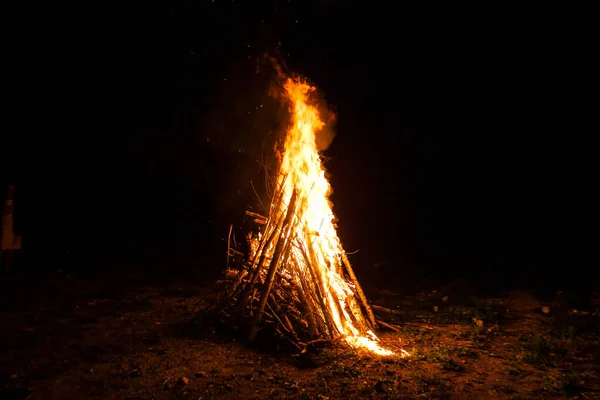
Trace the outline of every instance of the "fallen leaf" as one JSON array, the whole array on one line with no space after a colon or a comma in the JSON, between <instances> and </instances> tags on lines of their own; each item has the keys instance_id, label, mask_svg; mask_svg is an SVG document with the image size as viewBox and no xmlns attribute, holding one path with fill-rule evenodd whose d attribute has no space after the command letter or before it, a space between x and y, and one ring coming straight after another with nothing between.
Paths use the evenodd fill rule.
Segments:
<instances>
[{"instance_id":1,"label":"fallen leaf","mask_svg":"<svg viewBox=\"0 0 600 400\"><path fill-rule=\"evenodd\" d=\"M439 311L439 307L438 306L434 306L433 308L434 312L438 313L437 312Z\"/></svg>"},{"instance_id":2,"label":"fallen leaf","mask_svg":"<svg viewBox=\"0 0 600 400\"><path fill-rule=\"evenodd\" d=\"M550 312L550 308L546 306L543 306L541 309L544 314L548 314Z\"/></svg>"},{"instance_id":3,"label":"fallen leaf","mask_svg":"<svg viewBox=\"0 0 600 400\"><path fill-rule=\"evenodd\" d=\"M445 302L450 298L448 296L444 296L442 299L443 302Z\"/></svg>"}]
</instances>

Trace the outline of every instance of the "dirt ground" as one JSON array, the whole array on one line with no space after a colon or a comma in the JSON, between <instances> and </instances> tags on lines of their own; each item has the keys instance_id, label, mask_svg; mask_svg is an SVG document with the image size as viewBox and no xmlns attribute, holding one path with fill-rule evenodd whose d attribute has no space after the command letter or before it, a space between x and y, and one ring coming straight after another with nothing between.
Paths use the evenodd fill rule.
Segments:
<instances>
[{"instance_id":1,"label":"dirt ground","mask_svg":"<svg viewBox=\"0 0 600 400\"><path fill-rule=\"evenodd\" d=\"M214 283L193 278L145 280L137 276L122 276L111 280L56 271L35 282L25 281L4 290L0 310L0 399L200 399L221 398L244 399L282 398L299 399L372 398L407 399L427 398L452 399L600 399L600 315L596 309L586 312L570 308L564 293L542 300L525 291L509 292L495 298L478 298L465 295L464 288L453 286L409 294L365 288L373 304L401 311L404 315L380 316L400 326L400 332L380 331L379 335L385 347L398 352L404 348L411 357L377 357L334 346L325 348L318 354L302 357L275 351L259 351L214 332L196 329L192 317L217 298Z\"/></svg>"}]
</instances>

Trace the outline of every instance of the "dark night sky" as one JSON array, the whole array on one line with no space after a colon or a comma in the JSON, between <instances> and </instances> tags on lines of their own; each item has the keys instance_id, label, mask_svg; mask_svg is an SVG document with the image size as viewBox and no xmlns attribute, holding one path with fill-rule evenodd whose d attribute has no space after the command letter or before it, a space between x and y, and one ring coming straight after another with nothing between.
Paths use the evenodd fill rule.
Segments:
<instances>
[{"instance_id":1,"label":"dark night sky","mask_svg":"<svg viewBox=\"0 0 600 400\"><path fill-rule=\"evenodd\" d=\"M354 258L360 271L379 261L398 265L404 269L466 272L503 267L508 272L545 269L566 245L564 193L571 193L564 146L574 107L568 99L575 85L570 79L576 52L560 24L548 23L533 10L438 10L426 12L337 1L197 2L124 2L113 6L111 17L56 33L56 37L35 39L44 43L35 57L18 50L27 66L14 110L20 122L15 149L5 163L19 166L17 172L5 166L7 179L17 180L22 212L18 228L33 247L100 249L139 246L189 247L199 252L219 241L249 203L255 201L248 182L261 177L256 164L264 137L280 127L282 111L266 91L273 76L260 60L263 53L277 49L291 70L304 74L314 81L338 116L337 135L327 154L341 236L348 251L361 250Z\"/></svg>"}]
</instances>

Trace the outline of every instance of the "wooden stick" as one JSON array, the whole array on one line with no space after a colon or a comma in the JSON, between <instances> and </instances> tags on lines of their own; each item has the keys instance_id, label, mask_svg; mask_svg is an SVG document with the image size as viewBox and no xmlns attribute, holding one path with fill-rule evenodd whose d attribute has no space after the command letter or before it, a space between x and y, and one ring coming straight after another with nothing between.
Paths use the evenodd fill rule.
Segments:
<instances>
[{"instance_id":1,"label":"wooden stick","mask_svg":"<svg viewBox=\"0 0 600 400\"><path fill-rule=\"evenodd\" d=\"M312 337L316 337L318 334L318 332L314 316L314 311L312 305L312 299L310 300L306 298L305 293L309 293L306 287L305 280L301 276L300 280L302 285L302 290L298 291L299 296L301 296L302 304L305 309L308 321L307 320L308 325L309 335Z\"/></svg>"},{"instance_id":2,"label":"wooden stick","mask_svg":"<svg viewBox=\"0 0 600 400\"><path fill-rule=\"evenodd\" d=\"M256 313L253 318L248 339L251 343L255 340L261 318L272 284L274 275L279 264L281 253L286 244L285 242L290 239L284 236L284 234L289 233L289 229L284 228L291 226L290 222L294 214L297 195L295 189L291 197L285 219L282 225L282 232L281 232L273 254L273 259L269 268L265 282L265 286L262 291Z\"/></svg>"},{"instance_id":3,"label":"wooden stick","mask_svg":"<svg viewBox=\"0 0 600 400\"><path fill-rule=\"evenodd\" d=\"M265 217L257 213L253 212L247 210L246 212L245 210L245 215L258 219L267 221L267 217Z\"/></svg>"},{"instance_id":4,"label":"wooden stick","mask_svg":"<svg viewBox=\"0 0 600 400\"><path fill-rule=\"evenodd\" d=\"M262 266L266 255L266 250L276 235L279 231L278 228L284 217L283 212L277 219L278 210L272 210L273 206L278 206L284 193L284 184L288 176L282 176L281 184L272 198L269 208L269 217L266 224L263 236L251 265L251 270L256 269L252 277L249 292L256 281L258 272Z\"/></svg>"},{"instance_id":5,"label":"wooden stick","mask_svg":"<svg viewBox=\"0 0 600 400\"><path fill-rule=\"evenodd\" d=\"M324 300L327 295L329 294L324 285L324 283L318 269L319 268L317 259L313 249L310 243L307 243L307 250L309 257L309 261L308 267L311 272L314 285L319 291L318 298L320 301L322 310L326 320L330 333L332 337L339 333L335 324L332 317L328 311L328 308ZM305 228L305 234L308 234L308 228Z\"/></svg>"},{"instance_id":6,"label":"wooden stick","mask_svg":"<svg viewBox=\"0 0 600 400\"><path fill-rule=\"evenodd\" d=\"M361 309L359 304L355 296L349 296L347 299L347 305L350 310L349 315L353 323L359 326L364 324L364 316Z\"/></svg>"},{"instance_id":7,"label":"wooden stick","mask_svg":"<svg viewBox=\"0 0 600 400\"><path fill-rule=\"evenodd\" d=\"M227 253L226 266L226 270L230 269L229 268L229 261L231 250L231 237L233 228L233 224L231 224L229 229L227 245ZM225 290L226 288L226 293L229 294L229 290L227 284L228 278L226 274L225 282L226 280Z\"/></svg>"},{"instance_id":8,"label":"wooden stick","mask_svg":"<svg viewBox=\"0 0 600 400\"><path fill-rule=\"evenodd\" d=\"M315 291L316 302L318 307L314 307L317 309L320 307L322 314L316 314L323 317L323 325L322 334L329 334L332 338L335 334L335 325L328 312L326 312L327 308L324 302L324 295L323 291L322 286L319 281L320 275L316 274L313 268L311 259L307 253L308 249L306 249L302 246L298 246L305 260L306 268L309 271L311 280L312 280ZM310 293L310 290L307 290L307 293Z\"/></svg>"},{"instance_id":9,"label":"wooden stick","mask_svg":"<svg viewBox=\"0 0 600 400\"><path fill-rule=\"evenodd\" d=\"M229 268L229 258L231 246L231 237L233 226L231 223L228 235L227 249L228 247L227 257L226 268Z\"/></svg>"},{"instance_id":10,"label":"wooden stick","mask_svg":"<svg viewBox=\"0 0 600 400\"><path fill-rule=\"evenodd\" d=\"M278 314L282 313L281 312L281 308L277 305L274 304L273 307L270 303L274 300L270 299L271 300L267 302L267 306L271 312L271 313L274 318L278 322L280 326L287 334L287 336L292 336L296 340L297 336L291 325L288 327L282 320Z\"/></svg>"},{"instance_id":11,"label":"wooden stick","mask_svg":"<svg viewBox=\"0 0 600 400\"><path fill-rule=\"evenodd\" d=\"M272 293L269 296L269 300L267 304L272 308L274 308L277 315L276 316L279 320L279 321L286 330L295 340L299 341L298 336L291 323L285 311L279 304L276 300Z\"/></svg>"},{"instance_id":12,"label":"wooden stick","mask_svg":"<svg viewBox=\"0 0 600 400\"><path fill-rule=\"evenodd\" d=\"M377 329L377 324L373 313L368 303L365 295L356 277L349 261L345 253L342 252L341 256L349 276L356 289L356 291L369 320L371 323L373 328Z\"/></svg>"},{"instance_id":13,"label":"wooden stick","mask_svg":"<svg viewBox=\"0 0 600 400\"><path fill-rule=\"evenodd\" d=\"M283 195L285 194L285 183L288 177L287 175L281 175L281 181L279 184L279 186L275 192L268 210L269 216L276 216L280 214L280 210L279 208L283 205L282 202Z\"/></svg>"},{"instance_id":14,"label":"wooden stick","mask_svg":"<svg viewBox=\"0 0 600 400\"><path fill-rule=\"evenodd\" d=\"M378 319L377 322L382 326L396 332L400 332L400 328L392 324L390 324Z\"/></svg>"},{"instance_id":15,"label":"wooden stick","mask_svg":"<svg viewBox=\"0 0 600 400\"><path fill-rule=\"evenodd\" d=\"M404 313L400 311L395 310L385 307L377 305L371 305L371 307L374 311L379 312L386 313L398 316L404 316Z\"/></svg>"},{"instance_id":16,"label":"wooden stick","mask_svg":"<svg viewBox=\"0 0 600 400\"><path fill-rule=\"evenodd\" d=\"M245 255L241 252L233 248L229 248L229 256L242 256Z\"/></svg>"},{"instance_id":17,"label":"wooden stick","mask_svg":"<svg viewBox=\"0 0 600 400\"><path fill-rule=\"evenodd\" d=\"M289 248L289 241L286 232L290 233L287 225L289 222L287 216L292 216L291 210L289 210L282 226L278 229L279 233L274 255L271 260L270 266L262 290L257 309L257 313L255 314L253 319L257 319L256 325L256 329L252 335L253 330L251 326L251 337L255 335L258 328L257 324L260 320L260 315L264 309L265 295L268 295L273 282L273 278L277 268L281 264L280 260L282 253L285 254L285 250ZM250 341L254 341L253 337Z\"/></svg>"},{"instance_id":18,"label":"wooden stick","mask_svg":"<svg viewBox=\"0 0 600 400\"><path fill-rule=\"evenodd\" d=\"M260 245L259 249L254 258L251 268L251 276L249 284L245 288L238 300L237 306L240 311L243 307L248 296L252 291L256 282L258 279L262 266L267 255L267 250L279 231L277 228L280 221L278 221L272 229L272 230L268 236L266 234L266 230ZM283 218L282 214L281 218Z\"/></svg>"}]
</instances>

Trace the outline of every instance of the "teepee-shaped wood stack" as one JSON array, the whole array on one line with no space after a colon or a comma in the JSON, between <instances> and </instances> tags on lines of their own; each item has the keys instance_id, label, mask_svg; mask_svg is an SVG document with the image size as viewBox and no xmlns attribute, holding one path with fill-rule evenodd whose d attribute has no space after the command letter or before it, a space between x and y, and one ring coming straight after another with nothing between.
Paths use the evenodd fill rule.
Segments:
<instances>
[{"instance_id":1,"label":"teepee-shaped wood stack","mask_svg":"<svg viewBox=\"0 0 600 400\"><path fill-rule=\"evenodd\" d=\"M258 226L257 232L249 237L249 254L243 255L229 241L229 257L241 260L235 268L228 265L227 295L210 310L227 318L242 320L248 328L248 340L254 341L260 328L267 325L274 327L276 332L302 349L304 344L317 340L342 340L352 347L365 348L382 355L393 354L388 350L381 348L375 335L376 321L337 235L333 212L328 197L330 190L316 145L315 134L324 126L315 107L309 103L314 88L302 80L289 78L284 85L284 97L288 102L292 118L284 143L280 160L279 171L267 215L247 212Z\"/></svg>"}]
</instances>

